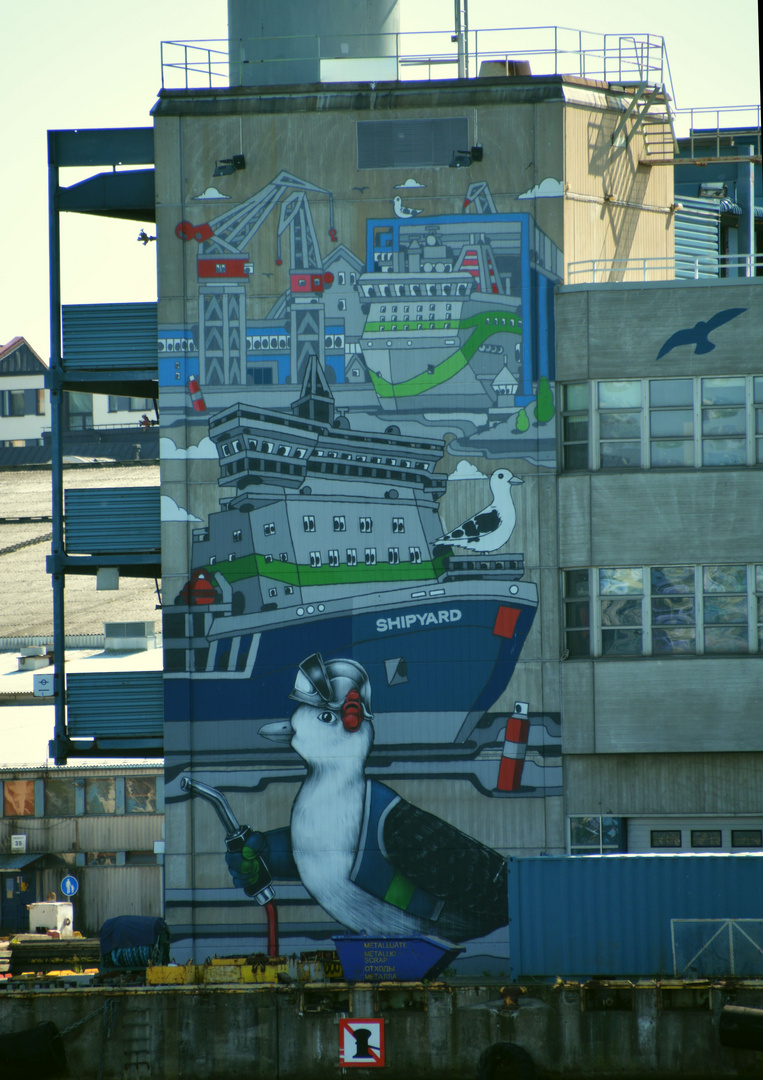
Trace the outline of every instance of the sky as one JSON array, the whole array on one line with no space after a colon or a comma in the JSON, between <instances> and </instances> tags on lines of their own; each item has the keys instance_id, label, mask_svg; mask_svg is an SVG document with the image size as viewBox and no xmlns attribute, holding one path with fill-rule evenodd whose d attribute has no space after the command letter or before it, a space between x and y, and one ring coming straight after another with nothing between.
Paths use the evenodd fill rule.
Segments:
<instances>
[{"instance_id":1,"label":"sky","mask_svg":"<svg viewBox=\"0 0 763 1080\"><path fill-rule=\"evenodd\" d=\"M225 39L227 32L227 0L131 0L120 7L97 0L0 0L4 49L0 112L2 116L0 198L7 211L0 235L0 344L23 335L46 362L49 356L46 130L50 129L151 126L150 112L161 84L161 41ZM637 6L617 0L589 0L577 6L566 0L543 0L543 23L612 34L647 33L665 37L677 108L755 105L760 102L757 0L738 0L725 12L711 0L642 0ZM141 224L64 213L62 217L62 298L64 303L99 303L156 300L155 245L136 242ZM453 0L401 0L401 31L449 30L453 23ZM469 29L531 26L526 7L489 0L469 0ZM64 185L83 178L69 170L61 175Z\"/></svg>"}]
</instances>

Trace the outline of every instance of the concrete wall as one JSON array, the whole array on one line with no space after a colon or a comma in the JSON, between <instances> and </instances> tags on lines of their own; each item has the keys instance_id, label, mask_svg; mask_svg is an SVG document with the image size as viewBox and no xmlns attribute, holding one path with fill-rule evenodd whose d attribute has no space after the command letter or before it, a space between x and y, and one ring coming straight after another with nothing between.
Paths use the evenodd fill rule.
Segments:
<instances>
[{"instance_id":1,"label":"concrete wall","mask_svg":"<svg viewBox=\"0 0 763 1080\"><path fill-rule=\"evenodd\" d=\"M763 993L759 986L620 984L564 984L507 988L503 993L496 986L424 987L408 984L397 987L327 984L240 990L233 987L129 990L7 991L0 1016L0 1035L26 1030L43 1021L53 1021L60 1030L87 1021L63 1038L71 1072L83 1080L135 1080L147 1076L160 1080L183 1076L185 1080L278 1078L285 1080L336 1076L339 1065L339 1017L384 1018L386 1059L383 1074L389 1080L460 1080L474 1075L481 1054L494 1043L510 1043L523 1047L546 1080L576 1080L653 1075L713 1080L721 1076L759 1077L762 1053L721 1048L717 1032L720 1009L727 1003L756 1008L763 1006Z\"/></svg>"},{"instance_id":2,"label":"concrete wall","mask_svg":"<svg viewBox=\"0 0 763 1080\"><path fill-rule=\"evenodd\" d=\"M556 292L557 378L563 382L598 379L698 376L726 374L760 374L760 343L763 338L762 278L740 281L722 278L711 283L686 281L658 282L633 285L564 286ZM744 313L710 335L713 350L697 354L692 344L680 344L658 361L657 357L663 345L675 332L692 327L722 310L744 308Z\"/></svg>"}]
</instances>

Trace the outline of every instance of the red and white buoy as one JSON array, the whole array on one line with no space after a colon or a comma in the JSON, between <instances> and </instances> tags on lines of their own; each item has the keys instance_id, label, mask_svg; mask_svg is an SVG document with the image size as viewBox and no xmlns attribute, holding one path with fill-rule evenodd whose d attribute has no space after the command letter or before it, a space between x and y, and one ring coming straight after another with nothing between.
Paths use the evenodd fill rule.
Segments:
<instances>
[{"instance_id":1,"label":"red and white buoy","mask_svg":"<svg viewBox=\"0 0 763 1080\"><path fill-rule=\"evenodd\" d=\"M509 792L520 790L522 773L530 727L528 717L529 704L525 702L515 702L514 711L507 721L504 746L498 775L497 790Z\"/></svg>"},{"instance_id":2,"label":"red and white buoy","mask_svg":"<svg viewBox=\"0 0 763 1080\"><path fill-rule=\"evenodd\" d=\"M194 410L198 412L202 412L206 411L206 405L198 382L195 376L191 375L188 380L188 388L191 398Z\"/></svg>"}]
</instances>

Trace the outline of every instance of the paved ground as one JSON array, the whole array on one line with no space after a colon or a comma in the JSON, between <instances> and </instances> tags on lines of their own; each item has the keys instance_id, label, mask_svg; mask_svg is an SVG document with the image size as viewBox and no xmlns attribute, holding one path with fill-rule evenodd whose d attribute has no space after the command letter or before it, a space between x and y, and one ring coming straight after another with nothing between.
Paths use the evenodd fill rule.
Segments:
<instances>
[{"instance_id":1,"label":"paved ground","mask_svg":"<svg viewBox=\"0 0 763 1080\"><path fill-rule=\"evenodd\" d=\"M45 560L50 551L51 524L47 521L21 524L7 523L11 517L51 515L51 473L49 468L36 469L0 471L0 637L53 634L53 621L51 580L45 569ZM65 595L66 634L103 633L103 622L152 620L161 629L160 612L155 608L158 601L153 580L122 578L118 591L96 591L96 577L73 575L66 578ZM130 465L66 468L64 476L65 488L153 486L159 484L158 465Z\"/></svg>"}]
</instances>

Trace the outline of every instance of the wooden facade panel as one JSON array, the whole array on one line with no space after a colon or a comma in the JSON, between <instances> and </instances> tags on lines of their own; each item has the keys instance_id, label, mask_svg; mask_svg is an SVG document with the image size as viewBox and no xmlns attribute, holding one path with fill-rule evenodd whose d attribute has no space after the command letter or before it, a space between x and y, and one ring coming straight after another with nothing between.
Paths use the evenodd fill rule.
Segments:
<instances>
[{"instance_id":1,"label":"wooden facade panel","mask_svg":"<svg viewBox=\"0 0 763 1080\"><path fill-rule=\"evenodd\" d=\"M588 475L569 475L560 477L558 484L559 526L559 565L566 568L585 566L591 565L592 546L590 517L591 509L591 485L592 477Z\"/></svg>"},{"instance_id":2,"label":"wooden facade panel","mask_svg":"<svg viewBox=\"0 0 763 1080\"><path fill-rule=\"evenodd\" d=\"M563 287L557 291L555 300L556 348L555 362L557 379L561 382L571 382L589 379L589 315L590 293L586 290L566 291Z\"/></svg>"},{"instance_id":3,"label":"wooden facade panel","mask_svg":"<svg viewBox=\"0 0 763 1080\"><path fill-rule=\"evenodd\" d=\"M763 731L760 720L763 697L759 657L751 656L695 659L608 661L595 663L593 694L595 722L595 746L598 753L683 753L695 751L763 751Z\"/></svg>"},{"instance_id":4,"label":"wooden facade panel","mask_svg":"<svg viewBox=\"0 0 763 1080\"><path fill-rule=\"evenodd\" d=\"M563 721L562 730L563 749L565 756L565 771L568 754L592 754L596 751L593 707L593 694L594 666L592 661L576 662L561 664L560 674L561 678L562 712ZM565 787L567 782L565 775Z\"/></svg>"},{"instance_id":5,"label":"wooden facade panel","mask_svg":"<svg viewBox=\"0 0 763 1080\"><path fill-rule=\"evenodd\" d=\"M571 754L565 757L565 790L568 814L584 814L607 811L614 808L624 816L650 814L746 814L763 812L763 753L726 753L641 754L599 754L595 756L578 756Z\"/></svg>"},{"instance_id":6,"label":"wooden facade panel","mask_svg":"<svg viewBox=\"0 0 763 1080\"><path fill-rule=\"evenodd\" d=\"M761 558L760 527L761 482L759 474L753 470L734 470L733 489L729 487L730 476L722 470L657 472L653 471L636 473L596 473L591 476L590 532L591 536L591 566L665 565L693 563L754 562ZM563 566L577 565L567 557L577 551L571 543L568 550L563 545L560 557ZM560 492L566 491L570 478L560 482Z\"/></svg>"}]
</instances>

